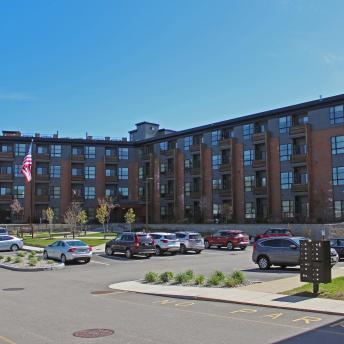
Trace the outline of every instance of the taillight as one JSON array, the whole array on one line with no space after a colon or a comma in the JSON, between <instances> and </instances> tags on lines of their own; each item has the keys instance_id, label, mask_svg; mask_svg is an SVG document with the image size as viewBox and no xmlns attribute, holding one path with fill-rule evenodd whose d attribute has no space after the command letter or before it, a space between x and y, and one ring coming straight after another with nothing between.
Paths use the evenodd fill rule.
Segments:
<instances>
[{"instance_id":1,"label":"taillight","mask_svg":"<svg viewBox=\"0 0 344 344\"><path fill-rule=\"evenodd\" d=\"M75 252L76 250L76 248L72 248L68 249L68 252Z\"/></svg>"},{"instance_id":2,"label":"taillight","mask_svg":"<svg viewBox=\"0 0 344 344\"><path fill-rule=\"evenodd\" d=\"M89 253L90 252L93 250L91 246L89 246L88 249Z\"/></svg>"},{"instance_id":3,"label":"taillight","mask_svg":"<svg viewBox=\"0 0 344 344\"><path fill-rule=\"evenodd\" d=\"M138 235L136 235L135 240L135 245L134 243L135 247L139 247L140 245L140 239Z\"/></svg>"},{"instance_id":4,"label":"taillight","mask_svg":"<svg viewBox=\"0 0 344 344\"><path fill-rule=\"evenodd\" d=\"M162 243L168 243L168 240L167 239L163 239L162 241L161 239Z\"/></svg>"},{"instance_id":5,"label":"taillight","mask_svg":"<svg viewBox=\"0 0 344 344\"><path fill-rule=\"evenodd\" d=\"M256 242L254 242L253 247L253 251L257 250L256 249Z\"/></svg>"}]
</instances>

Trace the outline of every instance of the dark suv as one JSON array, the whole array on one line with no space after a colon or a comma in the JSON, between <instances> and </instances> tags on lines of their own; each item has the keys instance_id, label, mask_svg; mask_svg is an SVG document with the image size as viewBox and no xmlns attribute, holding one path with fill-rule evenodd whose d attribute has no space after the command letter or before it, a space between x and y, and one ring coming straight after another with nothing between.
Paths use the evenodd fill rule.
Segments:
<instances>
[{"instance_id":1,"label":"dark suv","mask_svg":"<svg viewBox=\"0 0 344 344\"><path fill-rule=\"evenodd\" d=\"M121 234L116 238L106 243L105 250L106 255L112 256L115 253L125 253L125 255L129 260L134 255L144 255L148 258L152 256L155 252L153 240L149 234L142 232L125 232Z\"/></svg>"}]
</instances>

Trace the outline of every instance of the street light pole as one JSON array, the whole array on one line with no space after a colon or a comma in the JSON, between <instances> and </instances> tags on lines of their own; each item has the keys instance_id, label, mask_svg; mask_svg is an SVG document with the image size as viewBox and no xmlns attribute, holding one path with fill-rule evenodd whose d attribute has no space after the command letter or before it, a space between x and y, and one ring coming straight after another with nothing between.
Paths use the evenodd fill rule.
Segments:
<instances>
[{"instance_id":1,"label":"street light pole","mask_svg":"<svg viewBox=\"0 0 344 344\"><path fill-rule=\"evenodd\" d=\"M146 230L148 233L148 217L149 213L148 208L148 199L149 201L148 194L148 189L149 181L154 179L150 177L148 177L147 179L146 177L145 184L146 202L146 213L145 217L146 223Z\"/></svg>"}]
</instances>

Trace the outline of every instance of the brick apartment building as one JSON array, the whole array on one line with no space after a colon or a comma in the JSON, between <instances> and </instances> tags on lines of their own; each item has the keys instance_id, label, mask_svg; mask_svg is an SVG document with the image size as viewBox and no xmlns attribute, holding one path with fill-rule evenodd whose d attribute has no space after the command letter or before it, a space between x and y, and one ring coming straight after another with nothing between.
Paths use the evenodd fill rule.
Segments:
<instances>
[{"instance_id":1,"label":"brick apartment building","mask_svg":"<svg viewBox=\"0 0 344 344\"><path fill-rule=\"evenodd\" d=\"M10 205L15 197L24 205L24 221L30 217L30 184L26 184L20 172L21 164L32 138L34 139L33 154L33 216L36 222L42 217L42 211L49 206L54 209L57 221L61 221L64 213L72 201L80 202L87 211L90 219L94 219L97 199L111 196L119 205L112 214L112 222L122 222L124 210L130 207L134 208L140 222L145 220L145 197L148 190L149 221L153 223L174 222L214 223L233 222L311 222L344 221L344 95L330 97L180 131L160 129L158 124L143 122L136 124L136 129L129 132L131 140L104 138L62 138L57 135L25 135L15 131L3 131L0 137L0 222L11 221Z\"/></svg>"}]
</instances>

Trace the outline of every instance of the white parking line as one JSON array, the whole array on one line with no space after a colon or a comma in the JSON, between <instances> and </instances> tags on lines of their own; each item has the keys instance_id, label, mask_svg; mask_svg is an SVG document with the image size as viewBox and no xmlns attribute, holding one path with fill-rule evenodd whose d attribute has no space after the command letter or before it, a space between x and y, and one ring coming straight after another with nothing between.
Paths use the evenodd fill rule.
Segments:
<instances>
[{"instance_id":1,"label":"white parking line","mask_svg":"<svg viewBox=\"0 0 344 344\"><path fill-rule=\"evenodd\" d=\"M90 263L100 264L103 265L110 266L110 264L96 261L92 260L91 259Z\"/></svg>"}]
</instances>

